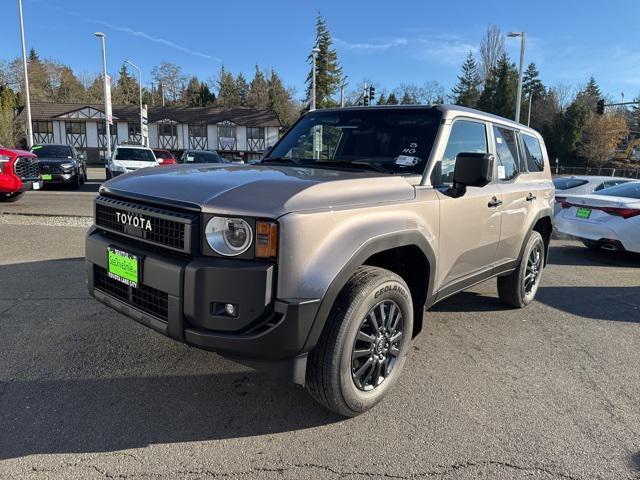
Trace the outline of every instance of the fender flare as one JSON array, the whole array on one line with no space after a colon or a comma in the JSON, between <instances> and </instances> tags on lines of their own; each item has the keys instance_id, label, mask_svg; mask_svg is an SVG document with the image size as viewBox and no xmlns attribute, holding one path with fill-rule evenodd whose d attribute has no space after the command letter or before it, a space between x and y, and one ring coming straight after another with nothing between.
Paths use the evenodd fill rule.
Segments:
<instances>
[{"instance_id":1,"label":"fender flare","mask_svg":"<svg viewBox=\"0 0 640 480\"><path fill-rule=\"evenodd\" d=\"M357 269L370 257L374 254L400 247L415 246L424 254L429 264L429 276L425 302L428 304L433 294L433 287L436 268L436 256L432 247L422 233L415 231L402 231L404 232L391 233L375 237L369 240L359 249L354 254L335 277L325 292L315 316L312 326L302 351L308 353L317 343L323 330L329 314L340 292Z\"/></svg>"},{"instance_id":2,"label":"fender flare","mask_svg":"<svg viewBox=\"0 0 640 480\"><path fill-rule=\"evenodd\" d=\"M551 235L553 231L553 208L545 208L540 210L532 221L527 231L526 239L533 230L538 221L544 218L548 217L551 223L552 227ZM523 241L518 257L516 264L516 266L521 263L523 254L524 254L525 242ZM548 261L548 253L550 242L545 245L545 267Z\"/></svg>"}]
</instances>

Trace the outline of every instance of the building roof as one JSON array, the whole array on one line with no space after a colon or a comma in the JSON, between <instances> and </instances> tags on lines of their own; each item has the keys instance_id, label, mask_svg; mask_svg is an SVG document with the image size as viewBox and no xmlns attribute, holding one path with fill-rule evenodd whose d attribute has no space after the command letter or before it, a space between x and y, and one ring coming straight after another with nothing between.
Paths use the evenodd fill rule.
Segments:
<instances>
[{"instance_id":1,"label":"building roof","mask_svg":"<svg viewBox=\"0 0 640 480\"><path fill-rule=\"evenodd\" d=\"M273 126L281 127L281 123L274 111L245 108L193 107L181 107L168 106L164 107L149 107L148 112L149 122L152 123L164 120L168 120L186 124L215 124L226 121L232 122L239 125L260 127ZM32 120L50 120L66 117L70 114L89 109L104 114L104 105L96 104L62 103L45 103L33 102L31 106ZM113 116L118 120L130 122L135 122L140 120L139 106L135 105L112 105ZM96 119L96 117L74 117L73 120L89 120Z\"/></svg>"}]
</instances>

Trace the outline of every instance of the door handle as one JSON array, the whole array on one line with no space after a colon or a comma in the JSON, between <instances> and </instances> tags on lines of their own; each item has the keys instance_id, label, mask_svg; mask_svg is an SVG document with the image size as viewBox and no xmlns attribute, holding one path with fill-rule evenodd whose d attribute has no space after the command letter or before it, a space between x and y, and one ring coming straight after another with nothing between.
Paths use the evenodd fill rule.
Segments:
<instances>
[{"instance_id":1,"label":"door handle","mask_svg":"<svg viewBox=\"0 0 640 480\"><path fill-rule=\"evenodd\" d=\"M536 200L537 196L530 192L526 198L526 201L530 202Z\"/></svg>"},{"instance_id":2,"label":"door handle","mask_svg":"<svg viewBox=\"0 0 640 480\"><path fill-rule=\"evenodd\" d=\"M503 203L502 201L497 199L494 195L488 203L488 207L490 208L494 208L499 207Z\"/></svg>"}]
</instances>

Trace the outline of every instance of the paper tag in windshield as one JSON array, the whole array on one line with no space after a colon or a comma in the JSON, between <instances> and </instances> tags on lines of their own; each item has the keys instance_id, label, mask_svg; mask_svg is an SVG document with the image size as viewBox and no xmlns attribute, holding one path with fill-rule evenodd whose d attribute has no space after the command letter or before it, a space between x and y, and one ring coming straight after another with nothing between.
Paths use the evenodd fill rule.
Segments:
<instances>
[{"instance_id":1,"label":"paper tag in windshield","mask_svg":"<svg viewBox=\"0 0 640 480\"><path fill-rule=\"evenodd\" d=\"M501 179L506 179L506 170L504 166L498 166L498 178Z\"/></svg>"},{"instance_id":2,"label":"paper tag in windshield","mask_svg":"<svg viewBox=\"0 0 640 480\"><path fill-rule=\"evenodd\" d=\"M413 166L417 165L420 161L420 157L401 155L400 155L395 159L395 164L401 166Z\"/></svg>"}]
</instances>

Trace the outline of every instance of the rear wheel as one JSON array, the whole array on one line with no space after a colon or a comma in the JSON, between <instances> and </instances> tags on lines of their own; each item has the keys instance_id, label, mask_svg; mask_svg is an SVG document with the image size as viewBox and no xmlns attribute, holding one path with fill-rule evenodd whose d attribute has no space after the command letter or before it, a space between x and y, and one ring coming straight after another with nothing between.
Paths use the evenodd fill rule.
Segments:
<instances>
[{"instance_id":1,"label":"rear wheel","mask_svg":"<svg viewBox=\"0 0 640 480\"><path fill-rule=\"evenodd\" d=\"M502 302L508 305L519 308L525 307L534 299L539 286L545 261L545 251L544 242L540 233L536 231L532 231L527 238L525 242L525 246L521 260L517 268L509 275L498 277L497 282L499 296Z\"/></svg>"},{"instance_id":2,"label":"rear wheel","mask_svg":"<svg viewBox=\"0 0 640 480\"><path fill-rule=\"evenodd\" d=\"M411 295L408 287L402 278L390 271L375 267L364 266L359 268L340 293L332 309L318 344L310 354L307 369L307 389L313 398L328 409L348 417L356 416L372 408L392 389L400 374L408 353L413 329L413 309Z\"/></svg>"},{"instance_id":3,"label":"rear wheel","mask_svg":"<svg viewBox=\"0 0 640 480\"><path fill-rule=\"evenodd\" d=\"M24 194L24 192L15 192L13 193L4 193L0 194L0 201L9 202L14 202L20 199Z\"/></svg>"}]
</instances>

